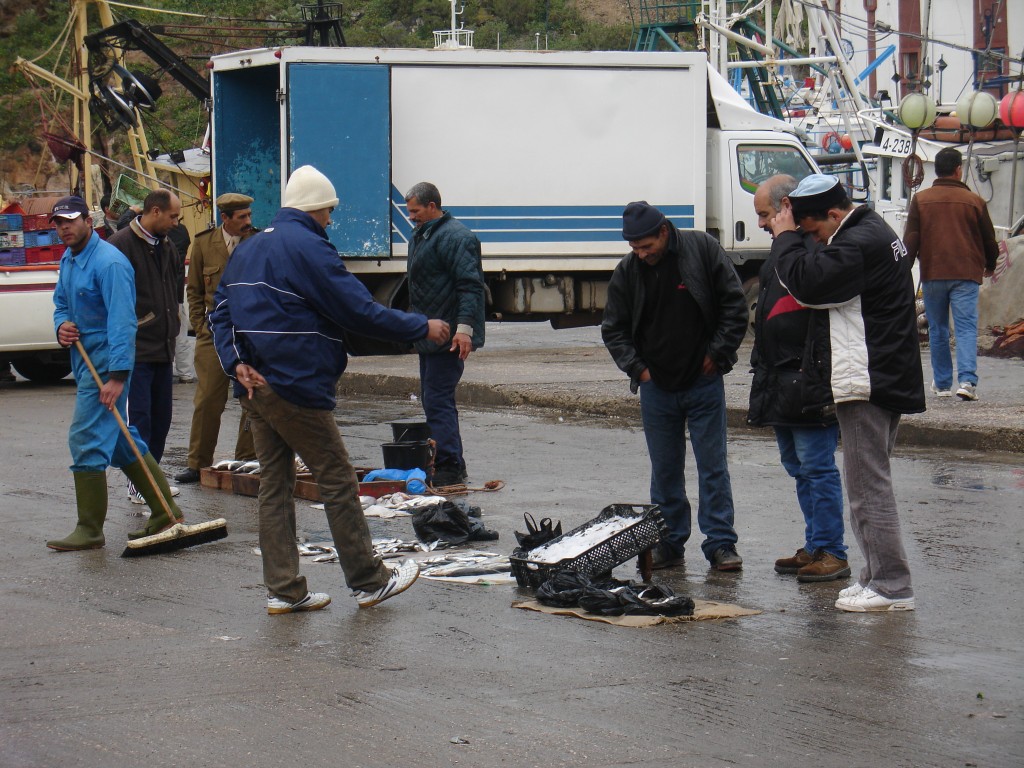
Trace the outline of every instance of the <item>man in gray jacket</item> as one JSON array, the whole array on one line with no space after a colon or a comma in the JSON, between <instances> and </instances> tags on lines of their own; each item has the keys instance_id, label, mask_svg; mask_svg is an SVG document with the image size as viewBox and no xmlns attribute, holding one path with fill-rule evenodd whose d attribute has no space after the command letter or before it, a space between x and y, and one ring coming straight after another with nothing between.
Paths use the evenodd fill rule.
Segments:
<instances>
[{"instance_id":1,"label":"man in gray jacket","mask_svg":"<svg viewBox=\"0 0 1024 768\"><path fill-rule=\"evenodd\" d=\"M467 476L455 397L456 388L463 374L465 361L471 352L484 345L484 280L482 271L480 242L471 231L441 208L441 196L436 186L426 181L415 185L405 196L409 218L417 227L409 245L408 264L410 311L445 320L454 331L450 343L439 344L425 338L414 345L419 354L422 404L432 437L437 442L431 485L438 487L464 482Z\"/></svg>"},{"instance_id":2,"label":"man in gray jacket","mask_svg":"<svg viewBox=\"0 0 1024 768\"><path fill-rule=\"evenodd\" d=\"M740 570L743 562L737 551L733 501L726 449L726 410L723 377L733 367L749 318L739 277L718 242L704 232L680 231L657 208L643 201L628 204L623 213L623 236L633 250L617 266L610 281L602 328L603 340L617 366L631 377L631 390L640 393L642 418L651 464L651 502L659 505L670 532L653 552L655 569L683 565L684 547L691 533L691 508L684 485L685 436L688 425L699 478L698 524L705 537L701 551L715 570L728 571Z\"/></svg>"}]
</instances>

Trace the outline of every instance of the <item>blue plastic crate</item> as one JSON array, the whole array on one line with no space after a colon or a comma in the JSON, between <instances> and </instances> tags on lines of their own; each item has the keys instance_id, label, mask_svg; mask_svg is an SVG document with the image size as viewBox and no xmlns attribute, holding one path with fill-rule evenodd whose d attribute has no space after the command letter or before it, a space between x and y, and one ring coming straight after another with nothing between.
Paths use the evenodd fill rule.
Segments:
<instances>
[{"instance_id":1,"label":"blue plastic crate","mask_svg":"<svg viewBox=\"0 0 1024 768\"><path fill-rule=\"evenodd\" d=\"M0 214L0 230L22 230L23 226L23 217L19 214Z\"/></svg>"},{"instance_id":2,"label":"blue plastic crate","mask_svg":"<svg viewBox=\"0 0 1024 768\"><path fill-rule=\"evenodd\" d=\"M24 248L0 248L0 266L24 266L26 263L26 252Z\"/></svg>"},{"instance_id":3,"label":"blue plastic crate","mask_svg":"<svg viewBox=\"0 0 1024 768\"><path fill-rule=\"evenodd\" d=\"M56 245L59 241L55 230L39 230L37 231L24 231L24 247L29 248Z\"/></svg>"}]
</instances>

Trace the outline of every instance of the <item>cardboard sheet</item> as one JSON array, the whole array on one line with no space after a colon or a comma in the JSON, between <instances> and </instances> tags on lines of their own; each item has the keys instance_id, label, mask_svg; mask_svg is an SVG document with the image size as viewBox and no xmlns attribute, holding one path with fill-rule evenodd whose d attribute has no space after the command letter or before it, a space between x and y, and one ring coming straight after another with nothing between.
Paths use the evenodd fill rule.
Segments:
<instances>
[{"instance_id":1,"label":"cardboard sheet","mask_svg":"<svg viewBox=\"0 0 1024 768\"><path fill-rule=\"evenodd\" d=\"M588 613L579 608L561 608L545 606L534 599L513 602L512 607L541 612L552 615L571 616L588 620L628 627L647 627L662 624L687 622L714 619L736 618L761 614L759 610L744 608L738 605L699 600L694 600L695 607L693 616L666 617L662 616L604 616Z\"/></svg>"}]
</instances>

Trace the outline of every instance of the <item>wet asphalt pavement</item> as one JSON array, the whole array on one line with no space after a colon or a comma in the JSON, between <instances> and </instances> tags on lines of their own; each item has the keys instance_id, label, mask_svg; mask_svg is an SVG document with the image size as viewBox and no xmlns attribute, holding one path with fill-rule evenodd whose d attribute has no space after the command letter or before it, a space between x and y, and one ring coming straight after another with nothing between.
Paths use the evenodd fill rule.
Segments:
<instances>
[{"instance_id":1,"label":"wet asphalt pavement","mask_svg":"<svg viewBox=\"0 0 1024 768\"><path fill-rule=\"evenodd\" d=\"M897 446L896 489L919 607L903 615L844 614L832 608L840 583L801 585L772 571L772 562L800 546L803 522L773 441L762 435L736 432L729 445L743 572L734 575L709 571L693 536L684 568L655 575L681 593L762 610L749 618L631 629L513 609L517 588L419 581L405 595L361 612L342 585L339 565L302 562L311 588L332 593L333 605L318 613L267 617L256 547L255 499L190 486L183 488L180 503L190 521L225 516L228 539L166 556L120 559L125 533L138 525L118 472L111 472L106 549L83 553L52 553L43 542L71 531L74 505L66 442L74 386L0 385L0 523L3 527L0 650L0 766L350 766L789 766L813 762L855 766L1017 766L1024 764L1024 613L1018 598L1024 588L1024 477L1019 454ZM606 503L647 501L648 465L642 432L627 413L604 419L582 414L571 405L563 408L462 407L463 428L472 483L503 478L505 489L470 497L501 537L491 550L510 553L524 511L560 519L567 529L592 518ZM343 397L336 414L356 465L377 465L393 419L418 417L418 404L408 398ZM178 385L165 465L172 473L184 465L193 386ZM299 501L299 529L311 541L328 537L324 514ZM414 538L409 519L370 520L373 535ZM374 361L364 358L352 366L357 375ZM863 562L851 539L854 572ZM524 369L511 363L502 381Z\"/></svg>"}]
</instances>

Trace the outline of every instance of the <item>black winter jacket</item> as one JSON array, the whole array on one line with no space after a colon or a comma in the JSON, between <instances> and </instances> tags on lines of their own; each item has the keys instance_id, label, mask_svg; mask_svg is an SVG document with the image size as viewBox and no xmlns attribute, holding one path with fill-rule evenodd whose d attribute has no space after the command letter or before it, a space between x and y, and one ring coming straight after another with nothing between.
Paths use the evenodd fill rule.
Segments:
<instances>
[{"instance_id":1,"label":"black winter jacket","mask_svg":"<svg viewBox=\"0 0 1024 768\"><path fill-rule=\"evenodd\" d=\"M829 310L831 386L834 402L867 401L892 412L905 414L925 411L925 403L911 264L902 241L877 213L862 205L851 212L828 242L811 251L797 232L782 232L773 242L772 253L777 259L778 278L801 304Z\"/></svg>"},{"instance_id":2,"label":"black winter jacket","mask_svg":"<svg viewBox=\"0 0 1024 768\"><path fill-rule=\"evenodd\" d=\"M759 271L760 289L755 314L755 339L751 357L753 372L747 420L750 425L797 427L832 425L836 421L830 388L829 363L828 315L827 311L810 309L799 304L780 283L776 271L776 256L770 256ZM809 235L804 237L806 245L813 250L815 244Z\"/></svg>"},{"instance_id":3,"label":"black winter jacket","mask_svg":"<svg viewBox=\"0 0 1024 768\"><path fill-rule=\"evenodd\" d=\"M737 361L737 350L746 332L748 313L741 284L735 269L719 243L707 233L696 231L680 231L669 222L670 232L669 254L665 258L678 258L681 278L700 308L710 338L707 354L716 364L722 374L728 373ZM601 327L603 340L617 366L630 377L630 388L635 394L639 385L639 377L647 367L635 345L645 299L639 259L631 252L619 262L611 278Z\"/></svg>"},{"instance_id":4,"label":"black winter jacket","mask_svg":"<svg viewBox=\"0 0 1024 768\"><path fill-rule=\"evenodd\" d=\"M127 226L112 235L108 241L122 252L131 263L135 271L137 332L135 363L168 363L173 361L177 336L180 328L179 302L184 283L184 260L169 237L162 237L154 247L135 229L137 219L133 219Z\"/></svg>"}]
</instances>

